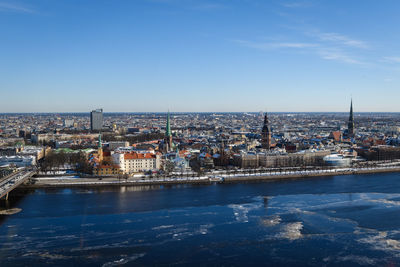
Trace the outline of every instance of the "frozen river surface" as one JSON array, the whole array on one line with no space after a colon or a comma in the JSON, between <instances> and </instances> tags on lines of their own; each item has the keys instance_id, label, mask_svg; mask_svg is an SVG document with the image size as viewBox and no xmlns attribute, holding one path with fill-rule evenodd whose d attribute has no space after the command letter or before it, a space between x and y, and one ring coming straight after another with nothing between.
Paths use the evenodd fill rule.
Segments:
<instances>
[{"instance_id":1,"label":"frozen river surface","mask_svg":"<svg viewBox=\"0 0 400 267\"><path fill-rule=\"evenodd\" d=\"M310 266L400 265L400 173L389 174L354 175L258 183L204 185L153 186L127 187L104 189L58 189L21 192L10 199L10 207L22 211L12 215L0 215L0 266L52 265L62 266L176 265L180 266L193 265L232 265L237 266L260 265Z\"/></svg>"}]
</instances>

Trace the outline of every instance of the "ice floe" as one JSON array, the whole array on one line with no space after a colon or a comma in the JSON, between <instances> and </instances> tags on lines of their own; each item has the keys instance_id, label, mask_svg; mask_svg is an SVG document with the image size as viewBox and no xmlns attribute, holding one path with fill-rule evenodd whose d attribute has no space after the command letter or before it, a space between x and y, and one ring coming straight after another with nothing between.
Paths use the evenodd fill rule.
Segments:
<instances>
[{"instance_id":1,"label":"ice floe","mask_svg":"<svg viewBox=\"0 0 400 267\"><path fill-rule=\"evenodd\" d=\"M235 220L238 222L247 223L249 219L248 218L248 214L250 211L258 209L262 207L262 203L258 202L254 202L256 203L237 204L234 204L228 205L228 207L233 209L234 217L235 215Z\"/></svg>"},{"instance_id":2,"label":"ice floe","mask_svg":"<svg viewBox=\"0 0 400 267\"><path fill-rule=\"evenodd\" d=\"M283 226L280 233L278 233L276 237L281 238L283 238L291 240L295 240L301 238L302 236L301 230L303 229L303 225L302 222L295 222L291 223L288 223Z\"/></svg>"},{"instance_id":3,"label":"ice floe","mask_svg":"<svg viewBox=\"0 0 400 267\"><path fill-rule=\"evenodd\" d=\"M371 246L372 248L373 249L388 252L393 252L395 257L400 257L400 241L393 238L393 235L399 234L397 230L393 231L373 231L373 230L369 232L376 232L371 234L367 234L366 238L365 236L357 240L358 242L366 244Z\"/></svg>"},{"instance_id":4,"label":"ice floe","mask_svg":"<svg viewBox=\"0 0 400 267\"><path fill-rule=\"evenodd\" d=\"M118 266L123 265L136 260L137 259L142 257L145 256L145 253L140 253L142 254L137 254L130 256L125 256L122 258L121 259L110 262L105 263L101 266L106 267Z\"/></svg>"},{"instance_id":5,"label":"ice floe","mask_svg":"<svg viewBox=\"0 0 400 267\"><path fill-rule=\"evenodd\" d=\"M274 215L266 217L265 217L261 219L261 223L265 226L274 226L280 224L282 220L280 216L278 215Z\"/></svg>"}]
</instances>

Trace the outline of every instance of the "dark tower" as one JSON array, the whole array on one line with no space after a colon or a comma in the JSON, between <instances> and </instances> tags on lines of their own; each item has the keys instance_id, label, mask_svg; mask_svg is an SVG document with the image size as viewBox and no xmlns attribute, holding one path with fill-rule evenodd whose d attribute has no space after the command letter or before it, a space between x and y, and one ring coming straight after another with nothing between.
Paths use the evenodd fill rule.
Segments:
<instances>
[{"instance_id":1,"label":"dark tower","mask_svg":"<svg viewBox=\"0 0 400 267\"><path fill-rule=\"evenodd\" d=\"M271 146L271 130L269 125L268 116L267 118L267 113L265 113L264 120L264 122L262 130L262 147L269 150Z\"/></svg>"},{"instance_id":2,"label":"dark tower","mask_svg":"<svg viewBox=\"0 0 400 267\"><path fill-rule=\"evenodd\" d=\"M164 147L165 151L167 152L172 150L172 134L170 124L170 114L168 111L167 119L166 130L165 134Z\"/></svg>"},{"instance_id":3,"label":"dark tower","mask_svg":"<svg viewBox=\"0 0 400 267\"><path fill-rule=\"evenodd\" d=\"M354 135L354 123L353 110L352 99L351 101L350 112L348 124L348 137L353 137Z\"/></svg>"}]
</instances>

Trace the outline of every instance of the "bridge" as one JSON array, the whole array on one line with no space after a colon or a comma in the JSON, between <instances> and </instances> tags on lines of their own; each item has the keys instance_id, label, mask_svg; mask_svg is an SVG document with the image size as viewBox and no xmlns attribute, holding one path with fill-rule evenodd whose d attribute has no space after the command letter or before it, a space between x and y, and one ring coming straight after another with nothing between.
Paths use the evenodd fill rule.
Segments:
<instances>
[{"instance_id":1,"label":"bridge","mask_svg":"<svg viewBox=\"0 0 400 267\"><path fill-rule=\"evenodd\" d=\"M1 179L0 180L0 198L6 197L6 200L8 200L8 195L12 190L16 188L30 178L36 173L34 170L23 170L16 173L11 174Z\"/></svg>"}]
</instances>

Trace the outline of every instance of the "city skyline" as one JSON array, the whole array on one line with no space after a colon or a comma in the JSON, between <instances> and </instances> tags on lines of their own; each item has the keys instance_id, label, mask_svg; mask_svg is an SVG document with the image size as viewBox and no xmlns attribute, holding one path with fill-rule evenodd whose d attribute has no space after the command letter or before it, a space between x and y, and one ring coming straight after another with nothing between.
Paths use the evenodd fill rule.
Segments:
<instances>
[{"instance_id":1,"label":"city skyline","mask_svg":"<svg viewBox=\"0 0 400 267\"><path fill-rule=\"evenodd\" d=\"M400 265L400 112L398 103L400 82L400 0L351 0L4 0L0 0L0 204L1 266L173 266L245 266L249 265L296 266L351 266L355 265L388 266Z\"/></svg>"},{"instance_id":2,"label":"city skyline","mask_svg":"<svg viewBox=\"0 0 400 267\"><path fill-rule=\"evenodd\" d=\"M398 97L400 52L396 46L399 31L396 27L399 21L397 14L400 3L391 0L379 5L372 1L321 1L222 1L146 0L127 2L88 1L77 5L69 1L8 1L0 0L0 30L3 36L0 69L0 85L3 102L0 113L41 112L87 112L102 106L106 112L164 112L168 109L175 112L342 112L348 112L351 95L354 99L355 112L398 112L396 97Z\"/></svg>"},{"instance_id":3,"label":"city skyline","mask_svg":"<svg viewBox=\"0 0 400 267\"><path fill-rule=\"evenodd\" d=\"M345 111L338 111L334 112L330 111L306 111L302 112L294 111L278 111L280 112L264 110L256 111L201 111L197 112L195 111L191 112L179 111L170 111L168 108L168 111L163 111L131 112L127 111L125 112L115 111L103 112L103 108L98 108L89 112L85 111L81 111L75 112L77 111L65 112L0 112L0 114L84 114L88 113L90 118L92 124L92 119L93 113L100 112L102 117L104 113L105 114L163 114L167 114L169 117L169 114L188 114L192 113L196 114L207 113L213 113L217 114L219 113L223 114L236 113L261 114L259 113L268 114L266 113L275 114L280 114L313 113L330 114L328 113L335 114L348 113ZM372 112L369 111L365 112L354 112L354 113L363 114L375 113L377 114L382 113L382 114L386 113L390 114L391 113L395 114L400 112ZM350 106L350 118L354 117L353 116L353 99L351 97Z\"/></svg>"}]
</instances>

